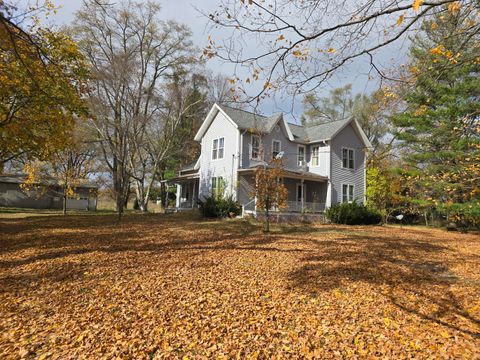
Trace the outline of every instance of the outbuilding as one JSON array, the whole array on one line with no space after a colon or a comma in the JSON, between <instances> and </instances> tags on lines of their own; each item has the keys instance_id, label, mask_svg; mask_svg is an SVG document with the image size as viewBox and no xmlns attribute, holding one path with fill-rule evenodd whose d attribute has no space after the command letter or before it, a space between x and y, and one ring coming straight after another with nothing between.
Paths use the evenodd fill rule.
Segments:
<instances>
[{"instance_id":1,"label":"outbuilding","mask_svg":"<svg viewBox=\"0 0 480 360\"><path fill-rule=\"evenodd\" d=\"M13 175L0 175L0 206L5 207L45 209L57 209L61 210L63 207L63 188L55 178L44 179L40 182L29 186L28 190L22 187L28 176L21 174L15 174ZM80 210L95 211L97 206L97 200L98 186L91 183L83 183L75 186L73 195L68 197L66 203L67 210Z\"/></svg>"}]
</instances>

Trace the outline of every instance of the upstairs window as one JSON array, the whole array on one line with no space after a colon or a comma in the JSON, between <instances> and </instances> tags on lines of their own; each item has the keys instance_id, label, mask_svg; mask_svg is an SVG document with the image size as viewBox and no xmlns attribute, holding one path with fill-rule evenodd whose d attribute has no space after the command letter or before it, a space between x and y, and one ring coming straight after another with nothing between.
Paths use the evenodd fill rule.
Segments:
<instances>
[{"instance_id":1,"label":"upstairs window","mask_svg":"<svg viewBox=\"0 0 480 360\"><path fill-rule=\"evenodd\" d=\"M298 145L298 150L297 161L299 166L301 166L305 165L305 146Z\"/></svg>"},{"instance_id":2,"label":"upstairs window","mask_svg":"<svg viewBox=\"0 0 480 360\"><path fill-rule=\"evenodd\" d=\"M277 140L273 140L272 143L272 157L275 158L280 153L281 149L281 142Z\"/></svg>"},{"instance_id":3,"label":"upstairs window","mask_svg":"<svg viewBox=\"0 0 480 360\"><path fill-rule=\"evenodd\" d=\"M343 148L342 151L342 167L345 168L350 169L354 169L354 151L353 149Z\"/></svg>"},{"instance_id":4,"label":"upstairs window","mask_svg":"<svg viewBox=\"0 0 480 360\"><path fill-rule=\"evenodd\" d=\"M320 147L318 146L313 146L312 149L312 158L311 160L312 166L318 166L319 164L319 151Z\"/></svg>"},{"instance_id":5,"label":"upstairs window","mask_svg":"<svg viewBox=\"0 0 480 360\"><path fill-rule=\"evenodd\" d=\"M354 201L354 185L348 184L343 184L342 187L342 202L345 203L350 203Z\"/></svg>"},{"instance_id":6,"label":"upstairs window","mask_svg":"<svg viewBox=\"0 0 480 360\"><path fill-rule=\"evenodd\" d=\"M212 157L213 160L219 159L223 159L224 155L224 137L216 139L213 140Z\"/></svg>"},{"instance_id":7,"label":"upstairs window","mask_svg":"<svg viewBox=\"0 0 480 360\"><path fill-rule=\"evenodd\" d=\"M256 160L260 160L261 158L261 141L260 136L256 135L252 135L251 140L251 158Z\"/></svg>"}]
</instances>

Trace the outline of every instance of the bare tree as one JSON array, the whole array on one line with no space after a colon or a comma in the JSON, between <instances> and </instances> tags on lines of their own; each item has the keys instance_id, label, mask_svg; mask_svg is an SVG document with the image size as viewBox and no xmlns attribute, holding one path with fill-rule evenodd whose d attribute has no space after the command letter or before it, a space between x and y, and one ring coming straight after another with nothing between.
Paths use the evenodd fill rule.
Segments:
<instances>
[{"instance_id":1,"label":"bare tree","mask_svg":"<svg viewBox=\"0 0 480 360\"><path fill-rule=\"evenodd\" d=\"M93 68L94 81L91 87L91 97L92 113L96 115L93 124L101 141L104 158L111 173L118 215L121 217L130 178L137 184L137 196L144 198L141 185L143 181L139 173L144 174L151 161L145 148L153 123L164 121L163 106L162 82L177 69L192 61L190 34L189 28L172 21L164 22L159 19L160 6L153 2L122 1L115 4L99 3L93 0L84 2L82 10L77 13L76 20L72 30Z\"/></svg>"},{"instance_id":2,"label":"bare tree","mask_svg":"<svg viewBox=\"0 0 480 360\"><path fill-rule=\"evenodd\" d=\"M249 74L247 78L237 78L235 88L241 90L254 81L262 82L253 96L248 96L247 101L259 101L278 88L288 89L291 94L305 93L320 87L336 71L358 58L364 57L370 62L371 72L376 73L382 78L389 78L375 58L379 50L403 39L411 32L417 31L423 19L445 12L458 11L459 7L467 9L473 13L478 12L479 6L478 0L366 0L356 1L334 0L272 0L268 1L252 0L223 0L217 11L207 15L212 21L212 34L209 45L203 50L206 58L216 57L236 65L235 69L248 69ZM479 34L480 26L477 21L464 30L470 34ZM214 37L216 28L222 28L222 38L218 41ZM230 36L225 36L225 30L230 30Z\"/></svg>"}]
</instances>

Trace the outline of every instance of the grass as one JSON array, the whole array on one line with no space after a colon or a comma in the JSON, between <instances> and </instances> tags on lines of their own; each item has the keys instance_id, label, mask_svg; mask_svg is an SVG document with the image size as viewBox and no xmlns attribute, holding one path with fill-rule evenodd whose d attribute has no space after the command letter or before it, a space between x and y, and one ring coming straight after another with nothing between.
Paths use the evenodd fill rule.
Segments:
<instances>
[{"instance_id":1,"label":"grass","mask_svg":"<svg viewBox=\"0 0 480 360\"><path fill-rule=\"evenodd\" d=\"M477 234L449 233L435 229L322 225L273 225L271 234L263 235L261 224L245 220L208 221L189 214L127 215L122 223L117 222L114 215L86 216L48 216L0 219L0 358L27 358L201 358L476 358L480 345L480 242Z\"/></svg>"}]
</instances>

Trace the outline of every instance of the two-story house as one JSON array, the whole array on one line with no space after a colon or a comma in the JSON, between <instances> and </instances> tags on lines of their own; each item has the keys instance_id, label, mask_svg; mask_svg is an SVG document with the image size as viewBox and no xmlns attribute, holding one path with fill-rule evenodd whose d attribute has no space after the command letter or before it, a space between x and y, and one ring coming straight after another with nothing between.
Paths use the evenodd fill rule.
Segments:
<instances>
[{"instance_id":1,"label":"two-story house","mask_svg":"<svg viewBox=\"0 0 480 360\"><path fill-rule=\"evenodd\" d=\"M255 213L256 209L254 194L255 172L259 167L264 167L272 157L281 157L284 167L284 174L281 180L289 191L287 212L321 212L334 203L357 201L363 203L365 194L365 167L366 153L371 147L369 140L355 119L342 120L313 125L302 126L288 123L280 113L268 117L241 110L215 104L210 111L194 139L201 143L201 153L197 161L183 168L174 180L177 185L177 209L197 207L197 200L218 192L232 196L244 207L245 211Z\"/></svg>"}]
</instances>

